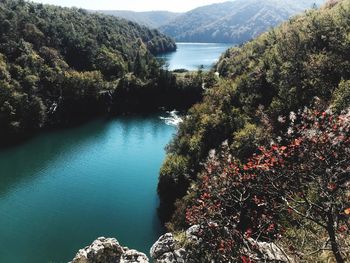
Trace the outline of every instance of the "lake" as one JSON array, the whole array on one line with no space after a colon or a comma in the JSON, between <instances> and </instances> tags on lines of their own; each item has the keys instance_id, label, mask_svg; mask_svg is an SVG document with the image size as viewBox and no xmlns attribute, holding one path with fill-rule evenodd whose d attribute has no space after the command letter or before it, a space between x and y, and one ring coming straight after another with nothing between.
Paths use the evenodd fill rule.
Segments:
<instances>
[{"instance_id":1,"label":"lake","mask_svg":"<svg viewBox=\"0 0 350 263\"><path fill-rule=\"evenodd\" d=\"M157 216L158 197L156 192L159 170L165 155L164 148L177 129L167 125L156 115L143 117L125 117L112 120L99 120L74 128L40 134L36 137L18 146L0 151L0 262L15 263L67 262L73 258L78 250L88 245L99 236L116 237L122 245L147 253L152 245L163 231Z\"/></svg>"},{"instance_id":2,"label":"lake","mask_svg":"<svg viewBox=\"0 0 350 263\"><path fill-rule=\"evenodd\" d=\"M202 64L204 67L204 69L209 69L217 62L220 57L226 50L235 45L224 43L177 43L177 51L164 54L157 57L163 59L169 65L169 69L172 70L178 69L197 70Z\"/></svg>"}]
</instances>

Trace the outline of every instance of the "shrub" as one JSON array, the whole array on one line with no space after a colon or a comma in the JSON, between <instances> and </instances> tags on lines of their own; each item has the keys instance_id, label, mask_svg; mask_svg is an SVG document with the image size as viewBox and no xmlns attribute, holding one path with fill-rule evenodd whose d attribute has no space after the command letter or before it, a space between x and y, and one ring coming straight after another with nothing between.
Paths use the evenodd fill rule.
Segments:
<instances>
[{"instance_id":1,"label":"shrub","mask_svg":"<svg viewBox=\"0 0 350 263\"><path fill-rule=\"evenodd\" d=\"M325 233L328 237L325 244L318 248L320 252L326 249L331 250L337 263L345 262L344 255L350 250L347 244L340 241L350 234L349 226L350 210L350 111L340 115L335 115L330 110L324 112L306 109L296 114L292 112L290 116L291 124L286 134L276 139L276 143L268 147L259 147L260 153L254 155L246 163L242 164L232 159L225 148L219 156L213 154L206 164L205 169L201 175L196 191L196 197L186 213L187 222L191 225L198 224L202 227L201 236L202 240L197 246L196 251L207 259L213 259L220 262L236 261L242 256L247 257L244 247L250 243L245 240L251 237L255 239L272 241L284 234L286 226L297 225L305 230L310 229L307 225L314 224L320 229L318 233Z\"/></svg>"}]
</instances>

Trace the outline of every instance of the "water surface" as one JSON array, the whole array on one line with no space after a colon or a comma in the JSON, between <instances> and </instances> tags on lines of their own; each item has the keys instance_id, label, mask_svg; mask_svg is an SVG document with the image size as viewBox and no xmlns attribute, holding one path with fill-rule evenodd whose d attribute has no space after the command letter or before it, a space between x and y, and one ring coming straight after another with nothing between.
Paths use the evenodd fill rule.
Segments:
<instances>
[{"instance_id":1,"label":"water surface","mask_svg":"<svg viewBox=\"0 0 350 263\"><path fill-rule=\"evenodd\" d=\"M227 49L233 46L233 44L219 43L177 43L177 51L163 54L158 57L164 59L169 66L170 70L180 69L195 70L202 66L206 69L210 69L214 64Z\"/></svg>"},{"instance_id":2,"label":"water surface","mask_svg":"<svg viewBox=\"0 0 350 263\"><path fill-rule=\"evenodd\" d=\"M156 116L147 117L130 117L107 121L100 120L75 128L42 134L20 146L0 151L0 262L13 263L66 262L74 257L77 250L89 244L99 236L115 237L124 245L147 253L152 244L162 232L156 213L158 202L156 190L159 169L165 155L164 147L170 140L175 128L167 125Z\"/></svg>"}]
</instances>

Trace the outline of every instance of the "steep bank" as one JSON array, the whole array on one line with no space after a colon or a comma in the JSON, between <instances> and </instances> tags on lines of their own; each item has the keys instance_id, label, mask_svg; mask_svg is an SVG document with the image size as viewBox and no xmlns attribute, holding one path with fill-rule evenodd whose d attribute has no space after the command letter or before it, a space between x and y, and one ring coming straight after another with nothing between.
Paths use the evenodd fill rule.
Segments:
<instances>
[{"instance_id":1,"label":"steep bank","mask_svg":"<svg viewBox=\"0 0 350 263\"><path fill-rule=\"evenodd\" d=\"M348 38L350 5L348 0L338 1L329 1L324 7L296 17L240 47L230 49L222 57L216 67L222 77L220 83L207 90L202 102L191 108L187 119L180 126L177 135L168 147L168 155L161 170L158 189L161 200L160 214L164 221L171 221L166 225L172 230L183 231L190 225L202 222L207 231L203 231L203 243L197 249L198 262L229 259L250 262L247 256L239 252L247 237L254 236L263 240L273 240L283 236L295 251L313 263L323 257L336 258L338 263L347 256L348 240L343 238L342 233L350 233L344 222L348 217L348 184L343 185L342 179L333 183L330 178L324 176L333 168L325 166L314 167L313 162L304 164L305 159L292 155L297 162L290 161L289 165L302 174L298 169L310 169L315 177L305 177L303 183L295 184L300 178L293 177L293 168L279 170L281 178L286 174L295 180L289 184L297 189L286 188L282 181L278 187L268 180L267 172L259 171L262 177L257 177L257 170L261 168L251 160L255 156L262 157L274 151L273 147L284 150L297 147L289 136L296 136L294 124L305 122L314 126L305 132L307 125L298 128L301 138L295 137L297 145L301 139L306 142L301 155L313 159L317 154L318 140L312 136L315 132L330 139L338 132L347 153L348 132L346 123L332 123L338 118L348 120L346 110L349 106L350 68L349 59L350 43ZM306 203L321 205L322 209L335 212L326 216L326 212L316 219L317 211L311 218L305 218L305 214L294 215L299 211L292 203L299 201L298 193L307 192ZM320 249L327 240L329 234L332 239L332 245L326 245L333 255L318 253L308 258L308 253ZM311 194L316 192L335 198L324 203ZM284 155L265 160L274 167L277 158L287 162ZM325 156L331 156L332 142L326 141ZM348 162L349 155L338 149L343 155L336 154L335 161L343 158ZM303 246L294 241L302 239L302 234L311 239ZM320 189L310 184L322 179L325 187ZM337 226L344 226L337 232L328 219L335 220ZM318 122L322 116L329 118L328 124ZM275 189L288 192L287 197ZM334 133L327 133L333 124ZM333 208L322 208L326 203ZM336 139L333 147L339 147ZM306 134L311 134L312 142ZM279 177L273 176L277 183ZM344 115L338 115L343 109ZM339 126L344 132L338 131Z\"/></svg>"},{"instance_id":2,"label":"steep bank","mask_svg":"<svg viewBox=\"0 0 350 263\"><path fill-rule=\"evenodd\" d=\"M275 125L279 116L284 116L305 106L311 105L316 97L329 103L344 85L345 91L347 86L342 80L349 81L350 71L348 55L350 47L347 35L349 24L347 17L349 13L349 2L346 0L337 5L333 5L309 12L305 15L295 17L273 30L242 46L230 49L221 57L216 67L222 77L220 83L207 90L202 102L189 110L189 117L180 127L175 139L171 142L168 148L168 156L162 168L160 177L159 192L161 199L166 204L173 204L175 200L185 194L188 186L202 168L201 164L205 161L211 149L216 149L227 139L237 158L244 159L254 153L257 145L265 140L263 132L259 118L262 114L272 118ZM276 132L283 127L276 126Z\"/></svg>"}]
</instances>

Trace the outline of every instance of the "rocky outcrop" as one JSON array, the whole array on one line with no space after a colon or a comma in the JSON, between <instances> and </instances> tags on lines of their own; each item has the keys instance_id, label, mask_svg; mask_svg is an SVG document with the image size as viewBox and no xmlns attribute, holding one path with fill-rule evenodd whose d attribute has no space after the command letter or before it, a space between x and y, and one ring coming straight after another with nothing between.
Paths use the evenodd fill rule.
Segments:
<instances>
[{"instance_id":1,"label":"rocky outcrop","mask_svg":"<svg viewBox=\"0 0 350 263\"><path fill-rule=\"evenodd\" d=\"M155 263L185 263L186 257L187 254L185 249L183 248L178 248L177 250L178 245L177 242L174 237L172 233L166 233L165 235L161 236L155 244L151 247L150 252L151 257L153 258Z\"/></svg>"},{"instance_id":2,"label":"rocky outcrop","mask_svg":"<svg viewBox=\"0 0 350 263\"><path fill-rule=\"evenodd\" d=\"M190 244L192 242L196 242L200 239L197 235L200 229L199 225L195 225L186 230L184 240L180 243L171 233L167 233L159 238L157 242L155 242L150 251L150 254L155 263L187 263L187 258L188 252L182 243Z\"/></svg>"},{"instance_id":3,"label":"rocky outcrop","mask_svg":"<svg viewBox=\"0 0 350 263\"><path fill-rule=\"evenodd\" d=\"M94 241L91 245L79 250L75 257L70 263L150 263L146 255L142 253L132 249L126 247L122 247L119 243L115 238L110 238L100 237Z\"/></svg>"},{"instance_id":4,"label":"rocky outcrop","mask_svg":"<svg viewBox=\"0 0 350 263\"><path fill-rule=\"evenodd\" d=\"M129 248L121 246L115 238L108 238L100 237L94 241L91 245L79 250L75 257L70 263L149 263L149 260L145 254ZM200 226L196 225L189 228L182 237L181 241L177 240L172 233L166 233L158 239L150 249L150 254L155 263L187 263L188 256L191 252L188 248L194 243L200 241L200 238L198 234L200 230ZM248 256L255 262L260 263L272 262L285 263L294 263L295 261L284 252L282 248L273 243L259 242L249 238L247 241L252 249L247 248L241 252Z\"/></svg>"},{"instance_id":5,"label":"rocky outcrop","mask_svg":"<svg viewBox=\"0 0 350 263\"><path fill-rule=\"evenodd\" d=\"M254 248L253 250L247 251L246 252L246 253L249 257L251 259L255 262L272 262L291 263L295 263L295 260L291 257L286 254L285 251L274 243L264 242L260 242L251 238L247 240L252 248Z\"/></svg>"},{"instance_id":6,"label":"rocky outcrop","mask_svg":"<svg viewBox=\"0 0 350 263\"><path fill-rule=\"evenodd\" d=\"M198 234L200 230L200 225L195 225L186 230L184 239L180 244L170 232L160 237L156 243L151 247L150 254L155 263L185 263L189 261L187 259L190 252L187 248L192 246L190 245L185 248L183 244L192 244L201 240ZM248 239L249 246L252 249L244 249L241 253L246 255L250 258L255 262L260 263L272 262L285 263L295 263L294 259L288 256L284 251L284 250L273 243L255 241L254 239Z\"/></svg>"}]
</instances>

